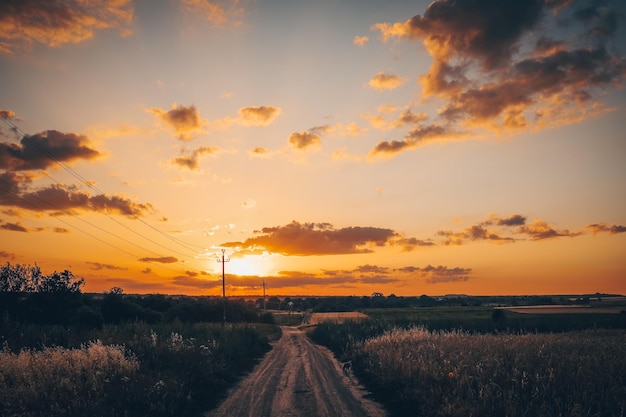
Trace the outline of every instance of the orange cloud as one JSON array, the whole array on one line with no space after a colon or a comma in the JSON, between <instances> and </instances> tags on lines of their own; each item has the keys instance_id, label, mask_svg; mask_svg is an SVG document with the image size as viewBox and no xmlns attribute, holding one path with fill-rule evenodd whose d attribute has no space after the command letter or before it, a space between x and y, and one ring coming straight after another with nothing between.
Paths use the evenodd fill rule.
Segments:
<instances>
[{"instance_id":1,"label":"orange cloud","mask_svg":"<svg viewBox=\"0 0 626 417\"><path fill-rule=\"evenodd\" d=\"M406 82L406 79L393 74L389 74L380 72L372 78L368 83L369 86L375 89L380 91L387 90L392 90L398 88Z\"/></svg>"},{"instance_id":2,"label":"orange cloud","mask_svg":"<svg viewBox=\"0 0 626 417\"><path fill-rule=\"evenodd\" d=\"M353 40L353 43L358 46L362 47L369 41L369 37L367 36L355 36Z\"/></svg>"},{"instance_id":3,"label":"orange cloud","mask_svg":"<svg viewBox=\"0 0 626 417\"><path fill-rule=\"evenodd\" d=\"M289 145L293 148L300 151L305 151L317 149L320 145L321 139L318 135L308 132L294 132L289 135L288 141Z\"/></svg>"},{"instance_id":4,"label":"orange cloud","mask_svg":"<svg viewBox=\"0 0 626 417\"><path fill-rule=\"evenodd\" d=\"M243 242L228 242L221 245L227 247L234 247L246 250L265 251L287 255L303 256L364 253L372 252L371 246L383 246L391 243L397 235L393 230L371 227L351 227L336 229L329 223L301 223L294 221L286 226L267 227L255 232L257 236L248 239Z\"/></svg>"},{"instance_id":5,"label":"orange cloud","mask_svg":"<svg viewBox=\"0 0 626 417\"><path fill-rule=\"evenodd\" d=\"M179 262L177 258L170 256L166 256L168 257L148 257L140 258L139 261L144 262L148 262L167 263L174 263Z\"/></svg>"},{"instance_id":6,"label":"orange cloud","mask_svg":"<svg viewBox=\"0 0 626 417\"><path fill-rule=\"evenodd\" d=\"M281 113L282 109L272 106L251 106L237 110L242 124L253 126L263 126L271 124Z\"/></svg>"},{"instance_id":7,"label":"orange cloud","mask_svg":"<svg viewBox=\"0 0 626 417\"><path fill-rule=\"evenodd\" d=\"M159 120L167 126L173 129L178 138L183 141L188 141L193 139L195 135L201 132L206 124L205 120L201 118L198 111L194 105L188 106L179 106L174 104L171 110L166 110L155 108L148 109L148 112L154 115Z\"/></svg>"},{"instance_id":8,"label":"orange cloud","mask_svg":"<svg viewBox=\"0 0 626 417\"><path fill-rule=\"evenodd\" d=\"M200 157L207 155L212 155L219 152L219 148L214 146L210 146L208 147L201 147L194 150L192 152L190 155L184 155L179 157L175 157L172 161L173 164L181 167L185 167L191 170L196 170L198 167Z\"/></svg>"},{"instance_id":9,"label":"orange cloud","mask_svg":"<svg viewBox=\"0 0 626 417\"><path fill-rule=\"evenodd\" d=\"M626 226L621 225L617 225L607 226L606 223L597 223L595 224L591 224L585 227L588 230L594 235L600 233L604 233L617 234L626 232Z\"/></svg>"},{"instance_id":10,"label":"orange cloud","mask_svg":"<svg viewBox=\"0 0 626 417\"><path fill-rule=\"evenodd\" d=\"M52 47L57 47L70 43L79 43L93 37L96 30L119 28L121 36L128 36L131 32L129 27L132 22L134 10L132 0L123 0L96 2L87 2L80 0L68 0L61 2L56 2L45 0L21 0L17 1L4 1L0 3L0 53L12 54L21 49L29 47L35 42Z\"/></svg>"},{"instance_id":11,"label":"orange cloud","mask_svg":"<svg viewBox=\"0 0 626 417\"><path fill-rule=\"evenodd\" d=\"M582 232L571 232L568 230L557 230L553 228L547 222L540 219L535 219L533 223L520 227L519 232L530 236L532 240L539 240L555 238L560 237L574 237L579 236Z\"/></svg>"},{"instance_id":12,"label":"orange cloud","mask_svg":"<svg viewBox=\"0 0 626 417\"><path fill-rule=\"evenodd\" d=\"M206 0L181 0L186 10L204 18L212 24L216 26L222 26L230 22L236 25L240 24L240 20L243 16L245 11L241 4L241 0L228 0L217 2L213 2Z\"/></svg>"}]
</instances>

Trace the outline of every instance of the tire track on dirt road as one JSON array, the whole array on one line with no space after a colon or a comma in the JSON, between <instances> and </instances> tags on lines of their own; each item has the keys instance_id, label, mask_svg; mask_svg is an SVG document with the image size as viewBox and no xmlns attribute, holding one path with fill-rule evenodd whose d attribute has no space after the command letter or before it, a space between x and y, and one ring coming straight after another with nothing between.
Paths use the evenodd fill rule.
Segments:
<instances>
[{"instance_id":1,"label":"tire track on dirt road","mask_svg":"<svg viewBox=\"0 0 626 417\"><path fill-rule=\"evenodd\" d=\"M282 327L282 337L274 344L273 348L244 380L242 380L217 409L206 414L206 417L374 417L385 417L385 413L379 405L363 396L367 393L355 384L352 379L343 373L339 364L328 349L312 343L302 330L291 327Z\"/></svg>"}]
</instances>

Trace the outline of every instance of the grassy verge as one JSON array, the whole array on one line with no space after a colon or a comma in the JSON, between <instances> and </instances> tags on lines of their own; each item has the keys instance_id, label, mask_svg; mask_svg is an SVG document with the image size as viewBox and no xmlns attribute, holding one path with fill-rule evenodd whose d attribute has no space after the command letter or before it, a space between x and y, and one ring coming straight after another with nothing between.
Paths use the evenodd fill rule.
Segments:
<instances>
[{"instance_id":1,"label":"grassy verge","mask_svg":"<svg viewBox=\"0 0 626 417\"><path fill-rule=\"evenodd\" d=\"M22 328L22 337L4 338L4 347L0 354L0 416L197 416L217 403L241 374L249 370L269 348L268 338L276 329L268 325L226 324L225 328L218 324L198 323L194 324L170 323L147 324L136 322L117 325L107 325L98 330L72 329L56 326L29 325Z\"/></svg>"}]
</instances>

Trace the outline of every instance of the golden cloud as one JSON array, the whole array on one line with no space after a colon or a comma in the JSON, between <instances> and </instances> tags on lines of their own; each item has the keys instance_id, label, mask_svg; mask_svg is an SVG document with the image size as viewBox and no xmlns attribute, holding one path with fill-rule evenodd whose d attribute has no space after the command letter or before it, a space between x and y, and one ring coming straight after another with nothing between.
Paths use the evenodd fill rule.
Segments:
<instances>
[{"instance_id":1,"label":"golden cloud","mask_svg":"<svg viewBox=\"0 0 626 417\"><path fill-rule=\"evenodd\" d=\"M0 52L12 54L19 50L30 46L35 42L52 47L58 47L65 44L82 42L93 37L96 30L118 28L122 36L127 36L131 33L130 26L133 20L134 8L131 0L124 0L89 2L78 0L68 0L61 2L57 2L45 0L21 0L0 2Z\"/></svg>"}]
</instances>

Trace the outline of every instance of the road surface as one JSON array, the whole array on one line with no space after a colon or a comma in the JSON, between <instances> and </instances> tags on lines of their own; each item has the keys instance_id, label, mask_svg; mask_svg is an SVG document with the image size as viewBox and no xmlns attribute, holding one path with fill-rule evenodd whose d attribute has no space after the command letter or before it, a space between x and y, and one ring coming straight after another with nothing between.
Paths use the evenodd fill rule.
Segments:
<instances>
[{"instance_id":1,"label":"road surface","mask_svg":"<svg viewBox=\"0 0 626 417\"><path fill-rule=\"evenodd\" d=\"M379 405L363 397L366 393L349 373L343 372L341 366L327 349L311 342L302 330L291 327L282 327L282 338L274 344L273 348L246 378L237 386L217 409L208 413L207 417L382 417L386 414Z\"/></svg>"}]
</instances>

